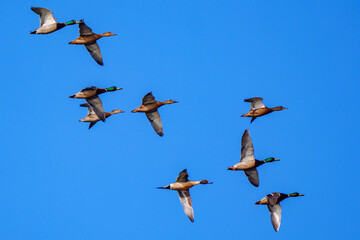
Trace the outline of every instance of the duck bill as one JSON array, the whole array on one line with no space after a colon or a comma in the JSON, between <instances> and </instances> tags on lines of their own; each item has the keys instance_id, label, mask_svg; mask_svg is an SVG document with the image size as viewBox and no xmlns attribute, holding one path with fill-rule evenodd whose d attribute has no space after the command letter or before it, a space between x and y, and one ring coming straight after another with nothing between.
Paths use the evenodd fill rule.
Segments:
<instances>
[{"instance_id":1,"label":"duck bill","mask_svg":"<svg viewBox=\"0 0 360 240\"><path fill-rule=\"evenodd\" d=\"M299 196L304 196L304 194L299 194Z\"/></svg>"},{"instance_id":2,"label":"duck bill","mask_svg":"<svg viewBox=\"0 0 360 240\"><path fill-rule=\"evenodd\" d=\"M274 159L274 161L280 161L280 159Z\"/></svg>"},{"instance_id":3,"label":"duck bill","mask_svg":"<svg viewBox=\"0 0 360 240\"><path fill-rule=\"evenodd\" d=\"M116 88L116 90L122 90L124 88Z\"/></svg>"}]
</instances>

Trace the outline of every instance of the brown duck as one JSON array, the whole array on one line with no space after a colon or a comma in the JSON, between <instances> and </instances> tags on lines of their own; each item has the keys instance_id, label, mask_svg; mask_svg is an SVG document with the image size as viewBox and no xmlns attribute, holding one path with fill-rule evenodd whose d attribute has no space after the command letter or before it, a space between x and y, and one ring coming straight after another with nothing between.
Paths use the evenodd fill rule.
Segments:
<instances>
[{"instance_id":1,"label":"brown duck","mask_svg":"<svg viewBox=\"0 0 360 240\"><path fill-rule=\"evenodd\" d=\"M250 123L252 123L256 118L270 113L274 111L279 111L287 109L281 106L279 106L271 108L266 107L263 103L263 98L259 97L252 97L254 98L245 99L244 102L250 102L251 104L250 111L247 113L242 115L241 117L250 117L252 118Z\"/></svg>"},{"instance_id":2,"label":"brown duck","mask_svg":"<svg viewBox=\"0 0 360 240\"><path fill-rule=\"evenodd\" d=\"M159 187L158 189L164 189L177 190L178 192L179 198L184 210L185 214L186 214L192 223L194 220L194 216L192 203L191 198L189 191L189 188L199 184L211 184L213 183L206 180L196 181L192 181L188 180L188 176L187 169L184 169L184 170L180 172L175 182L163 187Z\"/></svg>"},{"instance_id":3,"label":"brown duck","mask_svg":"<svg viewBox=\"0 0 360 240\"><path fill-rule=\"evenodd\" d=\"M151 92L150 92L144 96L142 100L142 105L136 109L132 110L133 113L138 112L145 112L146 115L156 133L160 136L163 136L163 128L160 116L157 110L160 107L167 104L177 103L178 101L171 100L167 100L163 102L157 101L155 99Z\"/></svg>"},{"instance_id":4,"label":"brown duck","mask_svg":"<svg viewBox=\"0 0 360 240\"><path fill-rule=\"evenodd\" d=\"M91 129L100 119L95 113L93 109L88 103L86 103L79 105L82 107L87 107L88 109L88 113L86 117L78 121L81 122L90 122L89 129ZM119 113L121 113L125 112L118 109L116 109L110 112L105 112L105 118L107 118L111 116L112 115Z\"/></svg>"},{"instance_id":5,"label":"brown duck","mask_svg":"<svg viewBox=\"0 0 360 240\"><path fill-rule=\"evenodd\" d=\"M97 63L102 66L103 65L103 61L99 46L96 42L99 39L103 37L113 36L117 34L115 34L110 32L106 32L102 34L97 34L92 32L92 29L87 26L82 19L79 23L79 30L80 36L78 37L74 40L68 43L71 44L76 44L85 45L86 48Z\"/></svg>"}]
</instances>

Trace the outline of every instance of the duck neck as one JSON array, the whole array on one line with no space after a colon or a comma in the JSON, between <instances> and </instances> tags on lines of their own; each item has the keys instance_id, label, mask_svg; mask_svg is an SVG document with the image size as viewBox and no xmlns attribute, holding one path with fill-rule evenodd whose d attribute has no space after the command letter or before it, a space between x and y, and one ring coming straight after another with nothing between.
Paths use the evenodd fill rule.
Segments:
<instances>
[{"instance_id":1,"label":"duck neck","mask_svg":"<svg viewBox=\"0 0 360 240\"><path fill-rule=\"evenodd\" d=\"M292 197L288 194L284 194L282 192L278 200L278 202L279 202L287 198Z\"/></svg>"},{"instance_id":2,"label":"duck neck","mask_svg":"<svg viewBox=\"0 0 360 240\"><path fill-rule=\"evenodd\" d=\"M60 29L68 25L65 23L57 23L57 29Z\"/></svg>"},{"instance_id":3,"label":"duck neck","mask_svg":"<svg viewBox=\"0 0 360 240\"><path fill-rule=\"evenodd\" d=\"M255 167L257 167L267 162L264 160L255 160Z\"/></svg>"}]
</instances>

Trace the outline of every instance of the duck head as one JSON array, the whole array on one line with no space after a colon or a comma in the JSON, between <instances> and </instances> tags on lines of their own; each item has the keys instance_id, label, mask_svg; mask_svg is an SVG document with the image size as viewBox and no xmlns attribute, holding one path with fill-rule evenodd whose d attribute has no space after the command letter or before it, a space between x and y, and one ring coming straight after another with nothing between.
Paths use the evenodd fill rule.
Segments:
<instances>
[{"instance_id":1,"label":"duck head","mask_svg":"<svg viewBox=\"0 0 360 240\"><path fill-rule=\"evenodd\" d=\"M67 25L72 25L80 23L80 21L71 20L65 23Z\"/></svg>"},{"instance_id":2,"label":"duck head","mask_svg":"<svg viewBox=\"0 0 360 240\"><path fill-rule=\"evenodd\" d=\"M116 110L112 110L111 113L114 114L120 113L124 113L126 111L122 111L118 109L114 109Z\"/></svg>"},{"instance_id":3,"label":"duck head","mask_svg":"<svg viewBox=\"0 0 360 240\"><path fill-rule=\"evenodd\" d=\"M265 159L264 158L264 162L271 162L276 161L280 161L280 159L276 159L272 157L270 157Z\"/></svg>"},{"instance_id":4,"label":"duck head","mask_svg":"<svg viewBox=\"0 0 360 240\"><path fill-rule=\"evenodd\" d=\"M118 35L110 32L106 32L101 35L105 37L112 36Z\"/></svg>"},{"instance_id":5,"label":"duck head","mask_svg":"<svg viewBox=\"0 0 360 240\"><path fill-rule=\"evenodd\" d=\"M213 182L209 182L208 180L202 180L201 179L200 184L213 184Z\"/></svg>"},{"instance_id":6,"label":"duck head","mask_svg":"<svg viewBox=\"0 0 360 240\"><path fill-rule=\"evenodd\" d=\"M115 86L111 86L113 87L106 88L106 91L113 91L122 90L122 88L119 88Z\"/></svg>"},{"instance_id":7,"label":"duck head","mask_svg":"<svg viewBox=\"0 0 360 240\"><path fill-rule=\"evenodd\" d=\"M294 193L289 194L289 197L293 197L304 196L304 194L299 194L298 192L294 192Z\"/></svg>"}]
</instances>

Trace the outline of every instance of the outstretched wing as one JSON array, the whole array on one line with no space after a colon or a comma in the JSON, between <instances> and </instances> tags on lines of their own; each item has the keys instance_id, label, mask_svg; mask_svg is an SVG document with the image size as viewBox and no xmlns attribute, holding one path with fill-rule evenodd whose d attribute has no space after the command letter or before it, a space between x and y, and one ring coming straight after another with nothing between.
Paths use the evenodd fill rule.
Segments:
<instances>
[{"instance_id":1,"label":"outstretched wing","mask_svg":"<svg viewBox=\"0 0 360 240\"><path fill-rule=\"evenodd\" d=\"M280 227L281 221L281 215L282 209L280 205L281 204L276 204L273 206L267 205L271 215L271 220L273 227L277 233Z\"/></svg>"},{"instance_id":2,"label":"outstretched wing","mask_svg":"<svg viewBox=\"0 0 360 240\"><path fill-rule=\"evenodd\" d=\"M101 52L99 47L97 43L96 42L89 44L85 44L85 46L88 51L91 55L94 60L100 65L103 66L103 61Z\"/></svg>"},{"instance_id":3,"label":"outstretched wing","mask_svg":"<svg viewBox=\"0 0 360 240\"><path fill-rule=\"evenodd\" d=\"M242 137L241 148L241 157L240 162L253 161L255 160L254 155L254 150L252 141L250 137L249 131L250 130L246 129Z\"/></svg>"},{"instance_id":4,"label":"outstretched wing","mask_svg":"<svg viewBox=\"0 0 360 240\"><path fill-rule=\"evenodd\" d=\"M94 96L90 98L87 98L86 100L90 106L91 106L95 113L99 118L101 120L104 122L105 122L105 115L103 107L101 100L98 96Z\"/></svg>"},{"instance_id":5,"label":"outstretched wing","mask_svg":"<svg viewBox=\"0 0 360 240\"><path fill-rule=\"evenodd\" d=\"M41 26L45 26L47 25L56 23L56 22L53 16L53 12L45 8L37 7L31 7L32 12L33 11L40 16L40 28Z\"/></svg>"},{"instance_id":6,"label":"outstretched wing","mask_svg":"<svg viewBox=\"0 0 360 240\"><path fill-rule=\"evenodd\" d=\"M96 120L96 122L92 122L89 124L89 128L87 129L91 129L97 122Z\"/></svg>"},{"instance_id":7,"label":"outstretched wing","mask_svg":"<svg viewBox=\"0 0 360 240\"><path fill-rule=\"evenodd\" d=\"M259 181L258 172L256 168L254 168L256 167L244 170L244 172L251 184L257 187L259 186Z\"/></svg>"},{"instance_id":8,"label":"outstretched wing","mask_svg":"<svg viewBox=\"0 0 360 240\"><path fill-rule=\"evenodd\" d=\"M152 126L155 131L159 136L163 136L163 128L160 116L157 110L152 112L147 112L145 113Z\"/></svg>"},{"instance_id":9,"label":"outstretched wing","mask_svg":"<svg viewBox=\"0 0 360 240\"><path fill-rule=\"evenodd\" d=\"M194 220L193 205L192 207L191 197L189 191L190 190L178 190L178 193L180 201L182 205L184 211L186 215L187 215L191 222L195 221Z\"/></svg>"},{"instance_id":10,"label":"outstretched wing","mask_svg":"<svg viewBox=\"0 0 360 240\"><path fill-rule=\"evenodd\" d=\"M142 103L143 105L150 104L155 102L155 98L152 94L152 92L150 92L146 94L142 99Z\"/></svg>"},{"instance_id":11,"label":"outstretched wing","mask_svg":"<svg viewBox=\"0 0 360 240\"><path fill-rule=\"evenodd\" d=\"M80 36L84 36L91 35L93 34L92 29L85 24L84 20L81 20L79 24L79 30Z\"/></svg>"},{"instance_id":12,"label":"outstretched wing","mask_svg":"<svg viewBox=\"0 0 360 240\"><path fill-rule=\"evenodd\" d=\"M181 171L176 179L176 182L187 182L188 180L188 176L187 169L183 169L185 170Z\"/></svg>"},{"instance_id":13,"label":"outstretched wing","mask_svg":"<svg viewBox=\"0 0 360 240\"><path fill-rule=\"evenodd\" d=\"M252 98L247 99L243 100L246 102L250 102L251 104L250 110L254 110L254 109L266 107L265 106L263 103L263 98L259 97L254 97Z\"/></svg>"}]
</instances>

